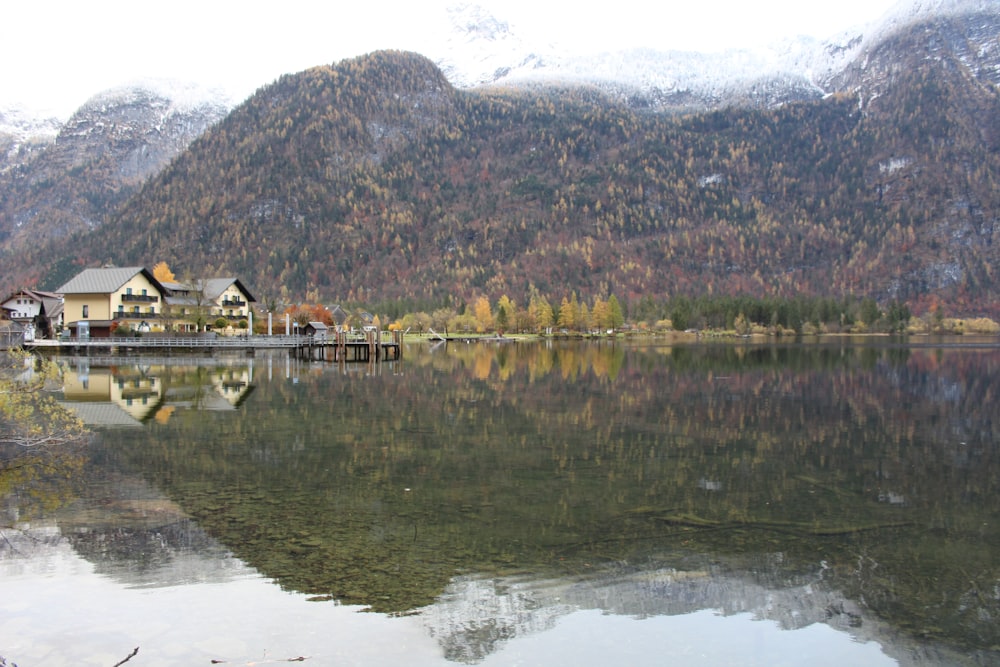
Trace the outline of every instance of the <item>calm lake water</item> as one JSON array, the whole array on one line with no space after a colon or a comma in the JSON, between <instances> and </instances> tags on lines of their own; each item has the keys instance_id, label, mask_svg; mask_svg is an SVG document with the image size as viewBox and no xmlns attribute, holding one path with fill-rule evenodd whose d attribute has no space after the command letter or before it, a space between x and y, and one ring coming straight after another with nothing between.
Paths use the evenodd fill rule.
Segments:
<instances>
[{"instance_id":1,"label":"calm lake water","mask_svg":"<svg viewBox=\"0 0 1000 667\"><path fill-rule=\"evenodd\" d=\"M47 455L0 505L0 655L22 666L113 665L140 648L131 665L258 664L300 658L313 665L979 665L1000 664L1000 347L995 339L917 345L839 340L801 345L688 345L600 343L412 344L401 361L374 365L299 362L283 356L192 358L59 358L66 371L60 399L96 431L94 443Z\"/></svg>"}]
</instances>

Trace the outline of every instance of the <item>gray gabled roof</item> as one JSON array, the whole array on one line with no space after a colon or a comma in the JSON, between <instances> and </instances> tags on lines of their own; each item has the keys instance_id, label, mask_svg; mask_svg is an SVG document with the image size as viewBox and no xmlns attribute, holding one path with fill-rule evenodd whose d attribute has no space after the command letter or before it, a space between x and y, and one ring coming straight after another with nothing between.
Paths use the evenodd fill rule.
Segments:
<instances>
[{"instance_id":1,"label":"gray gabled roof","mask_svg":"<svg viewBox=\"0 0 1000 667\"><path fill-rule=\"evenodd\" d=\"M229 286L235 284L240 291L244 294L249 302L257 302L253 296L237 278L215 278L206 280L204 284L204 292L207 297L213 300L218 298Z\"/></svg>"},{"instance_id":2,"label":"gray gabled roof","mask_svg":"<svg viewBox=\"0 0 1000 667\"><path fill-rule=\"evenodd\" d=\"M164 289L151 273L143 267L112 267L108 268L92 268L84 270L58 289L56 293L65 294L107 294L115 292L135 276L141 273L163 294Z\"/></svg>"},{"instance_id":3,"label":"gray gabled roof","mask_svg":"<svg viewBox=\"0 0 1000 667\"><path fill-rule=\"evenodd\" d=\"M197 292L201 294L202 298L208 301L215 301L231 285L235 284L247 298L248 302L256 302L256 300L237 278L216 278L186 282L165 282L161 283L167 290L176 303L181 303L185 299L189 299L193 302L197 301Z\"/></svg>"}]
</instances>

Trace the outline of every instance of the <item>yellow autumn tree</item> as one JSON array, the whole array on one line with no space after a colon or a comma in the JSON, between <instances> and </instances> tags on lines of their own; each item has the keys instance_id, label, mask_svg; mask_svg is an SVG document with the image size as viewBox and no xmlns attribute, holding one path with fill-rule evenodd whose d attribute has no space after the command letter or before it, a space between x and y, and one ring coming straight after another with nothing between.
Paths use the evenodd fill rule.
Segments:
<instances>
[{"instance_id":1,"label":"yellow autumn tree","mask_svg":"<svg viewBox=\"0 0 1000 667\"><path fill-rule=\"evenodd\" d=\"M498 301L496 311L495 322L498 329L502 331L510 328L512 322L514 322L516 311L515 303L506 295L502 295Z\"/></svg>"},{"instance_id":2,"label":"yellow autumn tree","mask_svg":"<svg viewBox=\"0 0 1000 667\"><path fill-rule=\"evenodd\" d=\"M480 296L475 303L473 310L476 322L477 332L482 333L492 328L493 324L493 315L491 306L489 300L486 296Z\"/></svg>"},{"instance_id":3,"label":"yellow autumn tree","mask_svg":"<svg viewBox=\"0 0 1000 667\"><path fill-rule=\"evenodd\" d=\"M165 261L161 261L153 267L152 272L155 279L160 282L176 282L176 277Z\"/></svg>"},{"instance_id":4,"label":"yellow autumn tree","mask_svg":"<svg viewBox=\"0 0 1000 667\"><path fill-rule=\"evenodd\" d=\"M610 308L608 302L598 297L597 297L591 310L591 321L593 325L603 330L608 330L613 328Z\"/></svg>"}]
</instances>

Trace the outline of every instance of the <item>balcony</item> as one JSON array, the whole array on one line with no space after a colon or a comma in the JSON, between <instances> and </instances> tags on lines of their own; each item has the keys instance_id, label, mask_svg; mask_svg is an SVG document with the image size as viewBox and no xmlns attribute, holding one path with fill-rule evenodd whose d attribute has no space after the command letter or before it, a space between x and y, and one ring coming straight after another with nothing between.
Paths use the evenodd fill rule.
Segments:
<instances>
[{"instance_id":1,"label":"balcony","mask_svg":"<svg viewBox=\"0 0 1000 667\"><path fill-rule=\"evenodd\" d=\"M129 293L121 295L121 301L124 303L156 303L159 301L159 297L154 295L132 294Z\"/></svg>"},{"instance_id":2,"label":"balcony","mask_svg":"<svg viewBox=\"0 0 1000 667\"><path fill-rule=\"evenodd\" d=\"M234 298L223 299L221 303L222 307L245 307L248 303L235 296Z\"/></svg>"}]
</instances>

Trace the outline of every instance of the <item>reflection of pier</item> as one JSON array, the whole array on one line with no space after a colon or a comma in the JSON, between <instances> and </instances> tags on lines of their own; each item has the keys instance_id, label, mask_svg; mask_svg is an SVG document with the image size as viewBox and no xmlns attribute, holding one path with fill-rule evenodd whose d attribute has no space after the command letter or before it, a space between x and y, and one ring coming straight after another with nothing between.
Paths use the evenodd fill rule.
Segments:
<instances>
[{"instance_id":1,"label":"reflection of pier","mask_svg":"<svg viewBox=\"0 0 1000 667\"><path fill-rule=\"evenodd\" d=\"M56 341L41 340L27 345L37 350L69 354L127 354L131 352L174 351L185 353L203 351L209 353L220 351L242 351L252 355L256 350L287 349L291 355L301 359L343 362L371 362L401 359L402 333L371 330L358 333L336 332L330 336L281 335L275 336L262 335L233 337L221 336L168 336L150 335L138 337L118 337L62 340Z\"/></svg>"}]
</instances>

